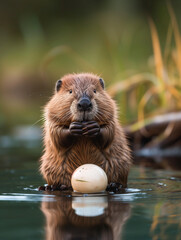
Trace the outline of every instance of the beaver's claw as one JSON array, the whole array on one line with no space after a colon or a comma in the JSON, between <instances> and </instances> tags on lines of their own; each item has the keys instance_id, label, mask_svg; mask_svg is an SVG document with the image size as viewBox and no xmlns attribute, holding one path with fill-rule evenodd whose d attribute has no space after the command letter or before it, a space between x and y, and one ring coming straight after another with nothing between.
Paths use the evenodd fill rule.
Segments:
<instances>
[{"instance_id":1,"label":"beaver's claw","mask_svg":"<svg viewBox=\"0 0 181 240\"><path fill-rule=\"evenodd\" d=\"M69 130L72 135L81 136L83 132L82 127L83 129L83 126L81 122L72 122L69 127Z\"/></svg>"},{"instance_id":2,"label":"beaver's claw","mask_svg":"<svg viewBox=\"0 0 181 240\"><path fill-rule=\"evenodd\" d=\"M111 182L110 185L109 183L106 189L106 191L110 192L119 193L125 192L125 190L120 183L115 183Z\"/></svg>"},{"instance_id":3,"label":"beaver's claw","mask_svg":"<svg viewBox=\"0 0 181 240\"><path fill-rule=\"evenodd\" d=\"M69 187L63 184L59 185L54 185L40 186L38 188L39 191L59 191L72 190L72 187Z\"/></svg>"},{"instance_id":4,"label":"beaver's claw","mask_svg":"<svg viewBox=\"0 0 181 240\"><path fill-rule=\"evenodd\" d=\"M97 136L100 132L100 127L98 123L94 121L91 121L87 122L83 122L83 130L82 128L83 132L82 135L92 137Z\"/></svg>"}]
</instances>

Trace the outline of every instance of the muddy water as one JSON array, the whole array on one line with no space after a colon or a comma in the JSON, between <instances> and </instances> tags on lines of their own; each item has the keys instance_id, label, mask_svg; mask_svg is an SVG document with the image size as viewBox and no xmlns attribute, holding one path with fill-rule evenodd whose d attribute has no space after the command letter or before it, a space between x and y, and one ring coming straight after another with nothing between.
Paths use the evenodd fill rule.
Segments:
<instances>
[{"instance_id":1,"label":"muddy water","mask_svg":"<svg viewBox=\"0 0 181 240\"><path fill-rule=\"evenodd\" d=\"M44 183L39 174L37 161L40 151L32 151L36 146L31 146L23 150L17 147L13 149L9 147L0 151L0 162L1 162L0 175L0 239L4 240L13 239L22 240L35 239L75 239L124 239L128 240L133 239L181 239L181 172L173 171L155 170L133 167L129 176L129 186L125 193L119 194L109 194L105 193L88 195L77 194L70 192L58 193L38 192L36 188Z\"/></svg>"}]
</instances>

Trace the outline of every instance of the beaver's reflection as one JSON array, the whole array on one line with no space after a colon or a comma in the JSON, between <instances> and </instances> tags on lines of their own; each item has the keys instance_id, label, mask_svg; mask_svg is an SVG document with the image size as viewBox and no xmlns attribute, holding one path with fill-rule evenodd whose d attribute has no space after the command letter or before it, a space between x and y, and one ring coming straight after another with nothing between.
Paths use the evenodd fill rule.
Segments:
<instances>
[{"instance_id":1,"label":"beaver's reflection","mask_svg":"<svg viewBox=\"0 0 181 240\"><path fill-rule=\"evenodd\" d=\"M60 197L56 197L54 201L46 201L49 200L45 198L41 205L41 209L44 214L46 218L46 240L69 239L109 239L120 239L123 226L126 221L130 215L130 206L126 203L122 203L114 201L108 201L108 196L100 196L98 197L76 197L70 198Z\"/></svg>"}]
</instances>

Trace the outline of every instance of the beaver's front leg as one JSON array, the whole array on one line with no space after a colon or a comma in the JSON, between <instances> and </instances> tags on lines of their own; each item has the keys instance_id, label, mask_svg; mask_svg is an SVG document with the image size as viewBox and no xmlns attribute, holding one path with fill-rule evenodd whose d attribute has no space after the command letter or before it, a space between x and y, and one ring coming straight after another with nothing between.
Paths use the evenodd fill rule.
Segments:
<instances>
[{"instance_id":1,"label":"beaver's front leg","mask_svg":"<svg viewBox=\"0 0 181 240\"><path fill-rule=\"evenodd\" d=\"M69 127L69 134L75 136L82 136L83 130L83 124L80 122L72 122Z\"/></svg>"},{"instance_id":2,"label":"beaver's front leg","mask_svg":"<svg viewBox=\"0 0 181 240\"><path fill-rule=\"evenodd\" d=\"M100 131L100 127L98 123L95 121L89 121L87 122L83 122L82 124L83 126L82 131L82 135L84 136L93 137L97 137L95 136L99 135Z\"/></svg>"},{"instance_id":3,"label":"beaver's front leg","mask_svg":"<svg viewBox=\"0 0 181 240\"><path fill-rule=\"evenodd\" d=\"M89 121L87 122L83 122L83 131L82 135L92 138L93 143L99 148L102 150L106 148L112 143L114 136L114 126L110 125L112 124L106 125L100 125L95 121Z\"/></svg>"},{"instance_id":4,"label":"beaver's front leg","mask_svg":"<svg viewBox=\"0 0 181 240\"><path fill-rule=\"evenodd\" d=\"M72 146L78 137L82 136L82 130L83 126L81 122L72 122L69 127L65 126L53 126L55 127L51 129L50 135L53 142L57 149L58 151L60 148L60 146L63 150L64 148L66 149Z\"/></svg>"}]
</instances>

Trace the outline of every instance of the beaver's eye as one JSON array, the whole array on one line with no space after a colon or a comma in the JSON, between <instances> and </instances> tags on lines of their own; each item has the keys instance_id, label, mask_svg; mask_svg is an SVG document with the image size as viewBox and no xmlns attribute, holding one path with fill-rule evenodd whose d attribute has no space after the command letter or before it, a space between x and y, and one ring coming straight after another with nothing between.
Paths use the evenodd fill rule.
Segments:
<instances>
[{"instance_id":1,"label":"beaver's eye","mask_svg":"<svg viewBox=\"0 0 181 240\"><path fill-rule=\"evenodd\" d=\"M69 90L70 95L72 92L72 90Z\"/></svg>"},{"instance_id":2,"label":"beaver's eye","mask_svg":"<svg viewBox=\"0 0 181 240\"><path fill-rule=\"evenodd\" d=\"M94 93L96 93L96 89L94 89Z\"/></svg>"}]
</instances>

